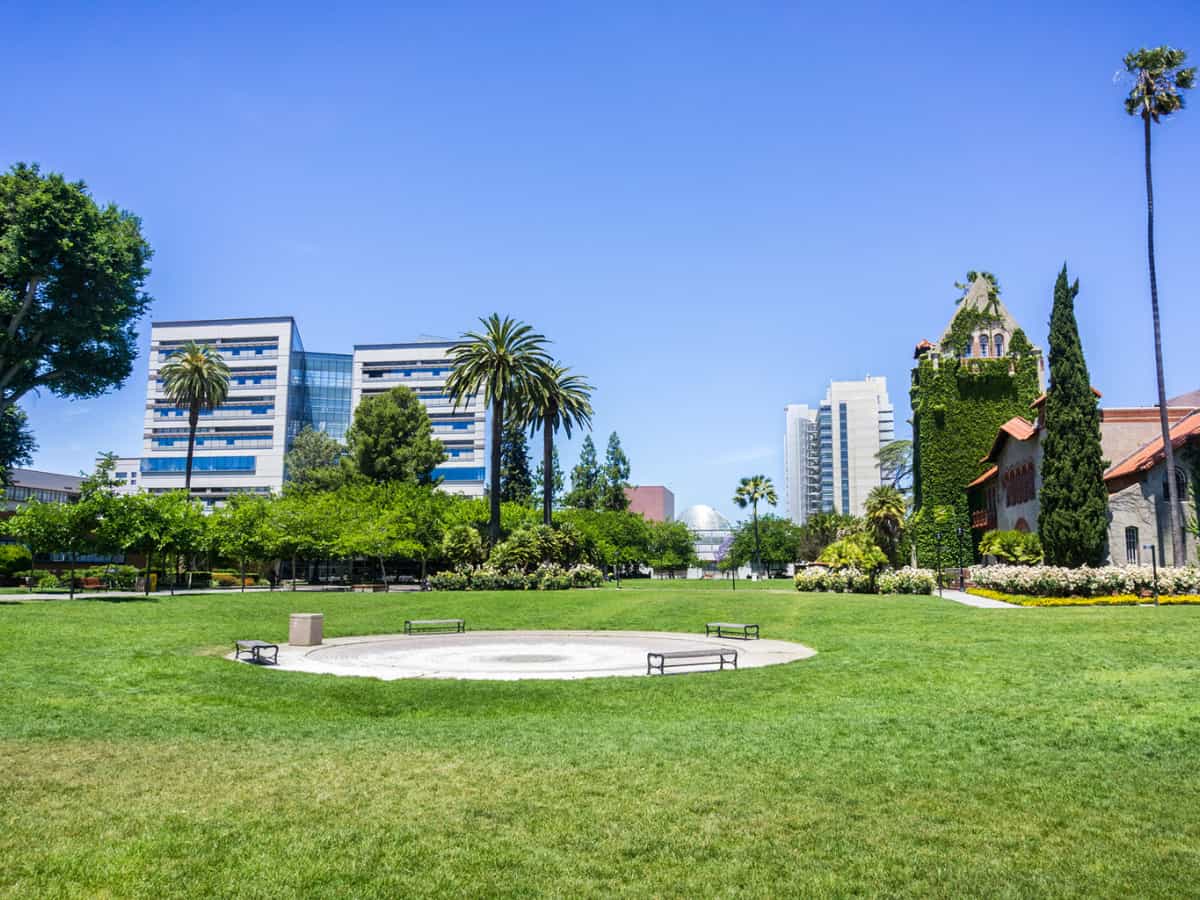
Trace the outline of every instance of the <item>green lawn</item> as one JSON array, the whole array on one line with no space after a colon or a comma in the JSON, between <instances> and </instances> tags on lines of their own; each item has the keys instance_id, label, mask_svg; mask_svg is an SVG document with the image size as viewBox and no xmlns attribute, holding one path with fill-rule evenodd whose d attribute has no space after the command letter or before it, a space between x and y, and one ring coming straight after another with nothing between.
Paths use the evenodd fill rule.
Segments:
<instances>
[{"instance_id":1,"label":"green lawn","mask_svg":"<svg viewBox=\"0 0 1200 900\"><path fill-rule=\"evenodd\" d=\"M660 583L563 593L164 596L151 601L0 602L0 896L228 896L299 897L712 895L1179 896L1197 892L1200 873L1200 607L977 610L934 598L876 598L795 593L783 581L730 591L728 584ZM289 611L325 611L328 636L400 631L403 618L465 615L473 628L695 629L710 618L759 621L765 636L797 639L820 651L811 661L738 672L560 682L377 681L285 672L233 664L220 657L238 636L284 639Z\"/></svg>"}]
</instances>

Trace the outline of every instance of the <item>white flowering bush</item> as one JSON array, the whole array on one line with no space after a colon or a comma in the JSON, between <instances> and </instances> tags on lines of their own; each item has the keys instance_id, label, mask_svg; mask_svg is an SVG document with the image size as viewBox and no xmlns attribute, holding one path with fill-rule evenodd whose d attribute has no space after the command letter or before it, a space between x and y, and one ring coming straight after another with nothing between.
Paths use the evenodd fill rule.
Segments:
<instances>
[{"instance_id":1,"label":"white flowering bush","mask_svg":"<svg viewBox=\"0 0 1200 900\"><path fill-rule=\"evenodd\" d=\"M936 587L936 577L933 570L908 566L896 571L886 571L880 574L877 580L877 586L880 593L887 594L921 594L928 595L933 593Z\"/></svg>"},{"instance_id":2,"label":"white flowering bush","mask_svg":"<svg viewBox=\"0 0 1200 900\"><path fill-rule=\"evenodd\" d=\"M976 586L1009 594L1043 597L1062 597L1073 596L1094 597L1121 594L1139 594L1153 590L1154 576L1151 566L1119 566L1070 568L1050 566L1018 566L994 565L972 569L972 581ZM1193 567L1165 568L1158 569L1158 588L1162 594L1191 594L1200 591L1200 568Z\"/></svg>"},{"instance_id":3,"label":"white flowering bush","mask_svg":"<svg viewBox=\"0 0 1200 900\"><path fill-rule=\"evenodd\" d=\"M600 569L590 564L582 563L574 566L568 571L572 586L577 588L594 587L601 587L604 581L604 576Z\"/></svg>"}]
</instances>

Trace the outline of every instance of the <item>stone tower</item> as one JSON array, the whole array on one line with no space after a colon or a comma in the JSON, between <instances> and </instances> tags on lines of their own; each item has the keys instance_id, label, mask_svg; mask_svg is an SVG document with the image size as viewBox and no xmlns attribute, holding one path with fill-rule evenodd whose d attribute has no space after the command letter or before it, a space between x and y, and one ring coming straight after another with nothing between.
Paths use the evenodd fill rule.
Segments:
<instances>
[{"instance_id":1,"label":"stone tower","mask_svg":"<svg viewBox=\"0 0 1200 900\"><path fill-rule=\"evenodd\" d=\"M985 470L981 460L988 452L1000 426L1014 416L1031 417L1031 405L1041 393L1044 365L1041 349L1033 346L1000 299L998 287L982 274L970 284L938 343L923 340L915 348L910 395L913 413L914 502L913 535L920 565L935 566L940 538L942 566L956 565L961 527L966 562L973 558L966 486Z\"/></svg>"}]
</instances>

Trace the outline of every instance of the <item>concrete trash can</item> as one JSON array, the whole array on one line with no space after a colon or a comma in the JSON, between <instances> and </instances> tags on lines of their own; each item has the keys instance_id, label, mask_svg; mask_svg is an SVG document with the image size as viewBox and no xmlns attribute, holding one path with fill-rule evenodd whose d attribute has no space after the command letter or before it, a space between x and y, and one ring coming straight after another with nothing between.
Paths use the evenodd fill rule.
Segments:
<instances>
[{"instance_id":1,"label":"concrete trash can","mask_svg":"<svg viewBox=\"0 0 1200 900\"><path fill-rule=\"evenodd\" d=\"M289 630L289 644L296 646L309 646L320 645L323 640L323 613L295 613L290 615Z\"/></svg>"}]
</instances>

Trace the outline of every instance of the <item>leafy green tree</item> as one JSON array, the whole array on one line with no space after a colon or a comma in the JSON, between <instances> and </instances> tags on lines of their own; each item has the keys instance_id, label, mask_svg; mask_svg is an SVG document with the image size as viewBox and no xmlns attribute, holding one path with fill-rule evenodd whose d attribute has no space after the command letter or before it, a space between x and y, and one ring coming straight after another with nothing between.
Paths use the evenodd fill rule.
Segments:
<instances>
[{"instance_id":1,"label":"leafy green tree","mask_svg":"<svg viewBox=\"0 0 1200 900\"><path fill-rule=\"evenodd\" d=\"M625 489L629 487L630 463L622 448L619 437L615 431L609 436L600 486L600 501L602 508L615 511L623 511L628 509L629 499Z\"/></svg>"},{"instance_id":2,"label":"leafy green tree","mask_svg":"<svg viewBox=\"0 0 1200 900\"><path fill-rule=\"evenodd\" d=\"M531 398L550 365L550 358L545 349L546 338L523 323L494 314L480 322L485 326L482 332L467 332L449 353L455 367L445 384L445 391L452 399L455 409L468 405L482 392L484 402L491 406L491 424L489 516L489 537L492 544L499 542L501 531L501 433L507 410L510 406L520 419L528 419L532 406Z\"/></svg>"},{"instance_id":3,"label":"leafy green tree","mask_svg":"<svg viewBox=\"0 0 1200 900\"><path fill-rule=\"evenodd\" d=\"M772 515L764 515L758 520L759 538L757 549L767 573L783 570L788 564L796 561L801 537L801 528L788 519ZM754 559L756 548L753 523L743 523L736 531L727 554L734 569Z\"/></svg>"},{"instance_id":4,"label":"leafy green tree","mask_svg":"<svg viewBox=\"0 0 1200 900\"><path fill-rule=\"evenodd\" d=\"M700 564L695 551L694 539L686 524L680 521L648 522L647 559L647 563L656 570L673 573Z\"/></svg>"},{"instance_id":5,"label":"leafy green tree","mask_svg":"<svg viewBox=\"0 0 1200 900\"><path fill-rule=\"evenodd\" d=\"M181 557L187 558L205 546L209 530L201 501L191 498L186 491L172 491L159 495L153 495L157 516L162 526L159 548L164 564L172 562L168 577L168 587L173 595L178 576L179 562Z\"/></svg>"},{"instance_id":6,"label":"leafy green tree","mask_svg":"<svg viewBox=\"0 0 1200 900\"><path fill-rule=\"evenodd\" d=\"M1108 524L1108 495L1103 478L1105 466L1100 441L1100 415L1097 398L1093 392L1078 330L1074 308L1079 282L1069 283L1065 264L1056 281L1049 333L1050 384L1044 406L1045 425L1038 533L1049 564L1072 567L1101 565L1104 559Z\"/></svg>"},{"instance_id":7,"label":"leafy green tree","mask_svg":"<svg viewBox=\"0 0 1200 900\"><path fill-rule=\"evenodd\" d=\"M177 405L188 409L188 440L184 490L190 493L195 439L199 416L202 410L215 410L227 397L229 387L230 371L220 354L207 345L202 346L190 341L168 359L159 371L167 398Z\"/></svg>"},{"instance_id":8,"label":"leafy green tree","mask_svg":"<svg viewBox=\"0 0 1200 900\"><path fill-rule=\"evenodd\" d=\"M501 457L501 501L506 502L529 503L533 493L533 478L531 473L528 448L524 424L518 419L510 418L502 432Z\"/></svg>"},{"instance_id":9,"label":"leafy green tree","mask_svg":"<svg viewBox=\"0 0 1200 900\"><path fill-rule=\"evenodd\" d=\"M555 496L561 491L562 476L558 466L557 448L554 443L554 434L561 428L569 438L574 427L584 428L590 426L593 411L590 402L592 387L583 377L571 373L567 368L555 363L547 368L535 383L532 399L533 429L541 428L543 435L543 462L539 476L543 502L543 523L550 526Z\"/></svg>"},{"instance_id":10,"label":"leafy green tree","mask_svg":"<svg viewBox=\"0 0 1200 900\"><path fill-rule=\"evenodd\" d=\"M895 567L903 566L902 549L902 541L906 520L907 502L902 492L896 487L889 485L882 485L871 490L865 502L865 518L879 547L884 551L890 564Z\"/></svg>"},{"instance_id":11,"label":"leafy green tree","mask_svg":"<svg viewBox=\"0 0 1200 900\"><path fill-rule=\"evenodd\" d=\"M1187 57L1186 52L1166 46L1150 49L1144 48L1127 54L1124 59L1125 70L1132 76L1133 85L1125 101L1126 113L1143 119L1144 161L1147 204L1147 244L1160 424L1164 448L1168 484L1177 485L1176 467L1171 439L1165 385L1155 259L1153 186L1151 160L1151 125L1184 108L1184 92L1195 86L1196 67L1184 67ZM1185 560L1183 501L1179 491L1172 491L1169 504L1173 558L1176 565L1183 565Z\"/></svg>"},{"instance_id":12,"label":"leafy green tree","mask_svg":"<svg viewBox=\"0 0 1200 900\"><path fill-rule=\"evenodd\" d=\"M740 507L744 509L748 506L752 509L752 519L754 531L755 547L754 561L756 569L761 567L761 549L758 522L758 502L763 501L774 507L777 503L777 494L771 479L764 475L757 475L742 478L732 500Z\"/></svg>"},{"instance_id":13,"label":"leafy green tree","mask_svg":"<svg viewBox=\"0 0 1200 900\"><path fill-rule=\"evenodd\" d=\"M551 509L556 508L561 503L564 485L564 478L560 463L557 444L552 449L550 469L551 473L550 490ZM545 465L535 467L533 475L535 496L539 495L543 497L543 508L546 494Z\"/></svg>"},{"instance_id":14,"label":"leafy green tree","mask_svg":"<svg viewBox=\"0 0 1200 900\"><path fill-rule=\"evenodd\" d=\"M68 183L60 174L42 175L38 167L19 163L0 176L0 432L6 433L0 447L6 454L29 444L24 418L10 418L9 410L29 391L44 389L60 397L91 398L125 382L137 353L136 325L152 299L142 292L152 251L140 232L140 220L113 205L99 207L81 182ZM20 454L0 457L0 469L6 469L23 458Z\"/></svg>"},{"instance_id":15,"label":"leafy green tree","mask_svg":"<svg viewBox=\"0 0 1200 900\"><path fill-rule=\"evenodd\" d=\"M876 458L880 465L882 478L897 489L907 493L911 488L913 469L913 446L911 440L894 440L883 446L877 454Z\"/></svg>"},{"instance_id":16,"label":"leafy green tree","mask_svg":"<svg viewBox=\"0 0 1200 900\"><path fill-rule=\"evenodd\" d=\"M992 530L985 533L981 539L979 549L981 554L994 556L1003 563L1021 565L1034 565L1042 563L1044 558L1043 550L1038 534L1030 532Z\"/></svg>"},{"instance_id":17,"label":"leafy green tree","mask_svg":"<svg viewBox=\"0 0 1200 900\"><path fill-rule=\"evenodd\" d=\"M382 483L391 481L426 484L432 483L434 470L445 458L444 446L432 434L431 424L427 412L415 393L406 387L396 386L384 394L363 398L355 410L353 422L347 433L348 458L353 472L373 482Z\"/></svg>"},{"instance_id":18,"label":"leafy green tree","mask_svg":"<svg viewBox=\"0 0 1200 900\"><path fill-rule=\"evenodd\" d=\"M29 429L27 417L24 411L14 405L0 411L0 487L9 484L11 469L17 466L30 464L37 446L33 436Z\"/></svg>"},{"instance_id":19,"label":"leafy green tree","mask_svg":"<svg viewBox=\"0 0 1200 900\"><path fill-rule=\"evenodd\" d=\"M798 559L802 561L815 561L827 546L842 537L863 529L864 523L856 517L842 514L822 512L812 515L800 529L800 539L797 551Z\"/></svg>"},{"instance_id":20,"label":"leafy green tree","mask_svg":"<svg viewBox=\"0 0 1200 900\"><path fill-rule=\"evenodd\" d=\"M566 506L578 509L597 509L601 507L602 474L597 457L595 446L590 434L585 436L581 445L579 462L571 471L571 488L564 500Z\"/></svg>"},{"instance_id":21,"label":"leafy green tree","mask_svg":"<svg viewBox=\"0 0 1200 900\"><path fill-rule=\"evenodd\" d=\"M289 482L300 487L327 490L335 489L345 481L345 472L340 463L346 455L346 447L326 433L306 425L295 437L285 459L285 469Z\"/></svg>"},{"instance_id":22,"label":"leafy green tree","mask_svg":"<svg viewBox=\"0 0 1200 900\"><path fill-rule=\"evenodd\" d=\"M224 506L214 511L210 518L210 527L215 547L220 555L237 560L239 565L241 590L245 590L247 560L259 562L271 557L274 544L270 530L271 500L260 495L245 493L231 495Z\"/></svg>"}]
</instances>

